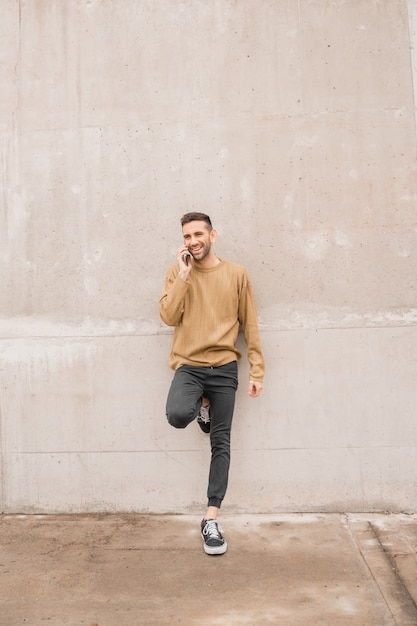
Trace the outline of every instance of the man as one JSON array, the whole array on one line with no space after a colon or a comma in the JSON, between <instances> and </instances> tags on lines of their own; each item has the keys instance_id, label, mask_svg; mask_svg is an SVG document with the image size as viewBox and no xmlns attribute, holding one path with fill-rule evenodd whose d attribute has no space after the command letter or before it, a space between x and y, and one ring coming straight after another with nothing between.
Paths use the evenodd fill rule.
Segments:
<instances>
[{"instance_id":1,"label":"man","mask_svg":"<svg viewBox=\"0 0 417 626\"><path fill-rule=\"evenodd\" d=\"M226 553L227 545L217 518L227 487L230 459L230 436L238 378L237 363L241 355L235 344L241 326L246 340L248 360L250 365L248 394L252 397L258 397L263 387L264 361L261 348L252 287L245 268L216 256L213 247L217 234L208 215L196 212L184 214L181 221L184 244L178 249L177 262L169 268L159 306L161 318L167 325L175 327L169 363L175 372L167 398L166 411L168 422L176 428L183 428L196 419L203 432L210 433L211 457L207 496L208 506L206 514L200 525L206 553L212 555Z\"/></svg>"}]
</instances>

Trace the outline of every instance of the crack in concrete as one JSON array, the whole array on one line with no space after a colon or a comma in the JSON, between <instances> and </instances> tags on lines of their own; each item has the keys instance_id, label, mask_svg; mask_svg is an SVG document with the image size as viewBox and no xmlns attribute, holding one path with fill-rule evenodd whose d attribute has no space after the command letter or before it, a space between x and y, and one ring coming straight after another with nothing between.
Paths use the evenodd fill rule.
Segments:
<instances>
[{"instance_id":1,"label":"crack in concrete","mask_svg":"<svg viewBox=\"0 0 417 626\"><path fill-rule=\"evenodd\" d=\"M394 558L384 544L376 526L370 521L366 521L366 527L354 528L354 522L348 519L348 523L359 552L381 596L392 616L395 626L415 626L417 622L417 605L404 580Z\"/></svg>"}]
</instances>

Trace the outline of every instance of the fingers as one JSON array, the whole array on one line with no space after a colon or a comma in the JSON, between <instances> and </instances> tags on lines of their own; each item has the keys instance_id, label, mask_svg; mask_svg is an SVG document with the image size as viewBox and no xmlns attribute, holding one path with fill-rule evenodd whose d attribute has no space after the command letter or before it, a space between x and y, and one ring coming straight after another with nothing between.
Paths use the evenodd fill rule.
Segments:
<instances>
[{"instance_id":1,"label":"fingers","mask_svg":"<svg viewBox=\"0 0 417 626\"><path fill-rule=\"evenodd\" d=\"M263 383L256 381L251 380L249 381L249 385L248 392L250 397L258 397L260 394L263 388Z\"/></svg>"},{"instance_id":2,"label":"fingers","mask_svg":"<svg viewBox=\"0 0 417 626\"><path fill-rule=\"evenodd\" d=\"M191 256L187 256L190 254L188 249L186 245L182 245L178 250L177 258L179 265L179 274L182 279L186 281L191 269L191 264L190 262ZM187 254L186 260L183 258Z\"/></svg>"},{"instance_id":3,"label":"fingers","mask_svg":"<svg viewBox=\"0 0 417 626\"><path fill-rule=\"evenodd\" d=\"M178 249L178 252L177 259L179 263L181 268L183 268L187 266L187 264L184 259L185 259L185 255L189 254L188 248L184 245Z\"/></svg>"},{"instance_id":4,"label":"fingers","mask_svg":"<svg viewBox=\"0 0 417 626\"><path fill-rule=\"evenodd\" d=\"M183 259L184 254L189 252L187 247L186 245L182 245L178 250L178 253L177 258L180 263Z\"/></svg>"}]
</instances>

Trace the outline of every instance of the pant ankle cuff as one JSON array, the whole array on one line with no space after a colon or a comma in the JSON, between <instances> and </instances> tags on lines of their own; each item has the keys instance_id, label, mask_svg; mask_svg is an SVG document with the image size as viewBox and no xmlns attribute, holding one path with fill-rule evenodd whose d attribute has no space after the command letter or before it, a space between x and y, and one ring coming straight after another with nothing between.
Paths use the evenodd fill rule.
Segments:
<instances>
[{"instance_id":1,"label":"pant ankle cuff","mask_svg":"<svg viewBox=\"0 0 417 626\"><path fill-rule=\"evenodd\" d=\"M222 501L216 498L211 498L208 500L208 504L209 508L211 506L216 507L220 509Z\"/></svg>"}]
</instances>

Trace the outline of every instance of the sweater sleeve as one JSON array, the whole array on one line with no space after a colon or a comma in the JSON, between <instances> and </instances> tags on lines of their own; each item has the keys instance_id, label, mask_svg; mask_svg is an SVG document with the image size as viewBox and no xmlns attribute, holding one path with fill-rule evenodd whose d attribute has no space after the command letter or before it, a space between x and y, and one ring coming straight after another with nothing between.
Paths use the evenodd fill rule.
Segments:
<instances>
[{"instance_id":1,"label":"sweater sleeve","mask_svg":"<svg viewBox=\"0 0 417 626\"><path fill-rule=\"evenodd\" d=\"M181 279L178 273L178 269L175 267L171 267L167 273L162 294L159 301L159 310L162 321L169 326L177 326L181 321L184 310L184 299L189 287L189 282Z\"/></svg>"},{"instance_id":2,"label":"sweater sleeve","mask_svg":"<svg viewBox=\"0 0 417 626\"><path fill-rule=\"evenodd\" d=\"M261 345L258 326L255 302L252 286L248 276L246 274L239 300L239 319L247 346L247 354L250 367L249 375L250 379L259 382L263 381L265 366Z\"/></svg>"}]
</instances>

